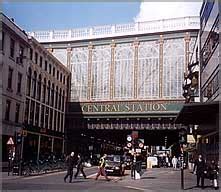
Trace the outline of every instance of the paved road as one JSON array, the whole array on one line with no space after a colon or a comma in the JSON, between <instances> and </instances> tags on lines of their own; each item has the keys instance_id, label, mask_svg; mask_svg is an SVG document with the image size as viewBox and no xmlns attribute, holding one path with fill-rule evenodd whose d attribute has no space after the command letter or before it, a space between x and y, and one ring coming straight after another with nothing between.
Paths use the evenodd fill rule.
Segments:
<instances>
[{"instance_id":1,"label":"paved road","mask_svg":"<svg viewBox=\"0 0 221 192\"><path fill-rule=\"evenodd\" d=\"M95 167L91 167L93 168L89 168L85 169L85 172L89 179L85 179L81 176L80 175L77 179L73 179L72 183L64 183L63 179L67 171L53 173L42 175L37 176L21 177L13 176L15 177L7 177L7 173L2 179L3 183L2 184L3 191L6 190L29 190L27 191L34 190L42 190L40 191L49 190L53 190L64 191L68 190L89 191L104 191L104 189L109 189L117 191L138 191L134 189L129 189L117 184L117 183L121 178L122 177L110 176L111 180L109 182L104 179L104 177L100 177L97 181L94 179L96 175L97 168ZM76 171L75 169L74 172Z\"/></svg>"},{"instance_id":2,"label":"paved road","mask_svg":"<svg viewBox=\"0 0 221 192\"><path fill-rule=\"evenodd\" d=\"M104 179L104 177L100 177L98 181L94 180L96 174L97 168L95 167L85 169L86 174L89 178L85 180L82 176L75 180L74 178L72 183L64 183L63 179L66 172L58 172L45 175L25 177L19 177L13 176L7 177L7 174L3 175L2 182L3 180L3 191L10 190L28 190L26 191L35 190L39 190L43 191L47 190L60 191L107 191L132 191L136 192L143 191L149 192L174 191L183 191L180 188L180 171L175 171L171 169L161 168L163 169L150 169L145 171L140 180L132 180L129 174L129 171L127 171L125 176L121 177L114 176L110 176L111 180L109 182ZM188 170L185 173L185 191L201 191L201 189L194 187L196 180L195 175L191 174ZM208 180L207 179L205 183L207 187L202 191L213 191Z\"/></svg>"}]
</instances>

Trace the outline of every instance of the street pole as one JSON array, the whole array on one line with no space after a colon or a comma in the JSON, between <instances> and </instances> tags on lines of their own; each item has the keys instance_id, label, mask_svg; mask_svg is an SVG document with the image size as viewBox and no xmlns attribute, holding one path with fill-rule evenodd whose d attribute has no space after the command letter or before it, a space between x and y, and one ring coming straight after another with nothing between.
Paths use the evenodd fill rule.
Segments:
<instances>
[{"instance_id":1,"label":"street pole","mask_svg":"<svg viewBox=\"0 0 221 192\"><path fill-rule=\"evenodd\" d=\"M183 150L183 146L181 143L180 147L181 151L181 188L183 191L184 187L184 157Z\"/></svg>"},{"instance_id":2,"label":"street pole","mask_svg":"<svg viewBox=\"0 0 221 192\"><path fill-rule=\"evenodd\" d=\"M22 173L22 169L23 155L24 141L24 137L22 132L22 138L21 149L20 156L19 169L19 174L21 177Z\"/></svg>"}]
</instances>

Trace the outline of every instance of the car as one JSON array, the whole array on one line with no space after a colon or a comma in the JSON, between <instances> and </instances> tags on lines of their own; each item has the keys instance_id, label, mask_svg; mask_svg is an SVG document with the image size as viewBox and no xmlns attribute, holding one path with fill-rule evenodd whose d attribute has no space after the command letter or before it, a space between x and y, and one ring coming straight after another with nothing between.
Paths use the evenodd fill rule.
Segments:
<instances>
[{"instance_id":1,"label":"car","mask_svg":"<svg viewBox=\"0 0 221 192\"><path fill-rule=\"evenodd\" d=\"M125 172L125 165L123 161L123 157L120 155L109 155L106 157L106 161L105 170L107 175L118 175L123 176Z\"/></svg>"},{"instance_id":2,"label":"car","mask_svg":"<svg viewBox=\"0 0 221 192\"><path fill-rule=\"evenodd\" d=\"M151 156L147 157L147 163L148 167L150 162L152 166L153 167L158 167L158 158L154 156Z\"/></svg>"}]
</instances>

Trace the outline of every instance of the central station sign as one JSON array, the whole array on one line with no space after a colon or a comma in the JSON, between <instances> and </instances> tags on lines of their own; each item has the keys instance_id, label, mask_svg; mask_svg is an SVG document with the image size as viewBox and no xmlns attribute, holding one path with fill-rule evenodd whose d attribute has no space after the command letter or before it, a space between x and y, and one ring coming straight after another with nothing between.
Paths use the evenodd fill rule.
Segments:
<instances>
[{"instance_id":1,"label":"central station sign","mask_svg":"<svg viewBox=\"0 0 221 192\"><path fill-rule=\"evenodd\" d=\"M83 114L102 113L147 113L166 112L179 112L182 107L183 104L181 103L156 103L136 102L131 103L127 102L122 102L116 103L118 102L114 103L80 103L81 111Z\"/></svg>"}]
</instances>

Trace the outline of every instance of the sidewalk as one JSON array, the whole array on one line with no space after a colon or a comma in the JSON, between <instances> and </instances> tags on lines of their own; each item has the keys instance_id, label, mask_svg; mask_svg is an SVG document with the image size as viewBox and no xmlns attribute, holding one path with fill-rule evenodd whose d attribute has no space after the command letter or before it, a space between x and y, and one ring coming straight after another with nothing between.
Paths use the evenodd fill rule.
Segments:
<instances>
[{"instance_id":1,"label":"sidewalk","mask_svg":"<svg viewBox=\"0 0 221 192\"><path fill-rule=\"evenodd\" d=\"M181 190L181 171L179 170L174 171L173 169L169 168L152 168L154 169L149 169L145 171L140 180L132 180L130 174L125 176L125 178L118 183L120 183L127 186L129 188L133 188L142 191L152 191L156 192L173 191L215 191L214 189L210 187L210 181L207 179L205 179L205 189L198 188L194 187L196 186L196 175L190 173L190 170L184 170L184 190Z\"/></svg>"}]
</instances>

